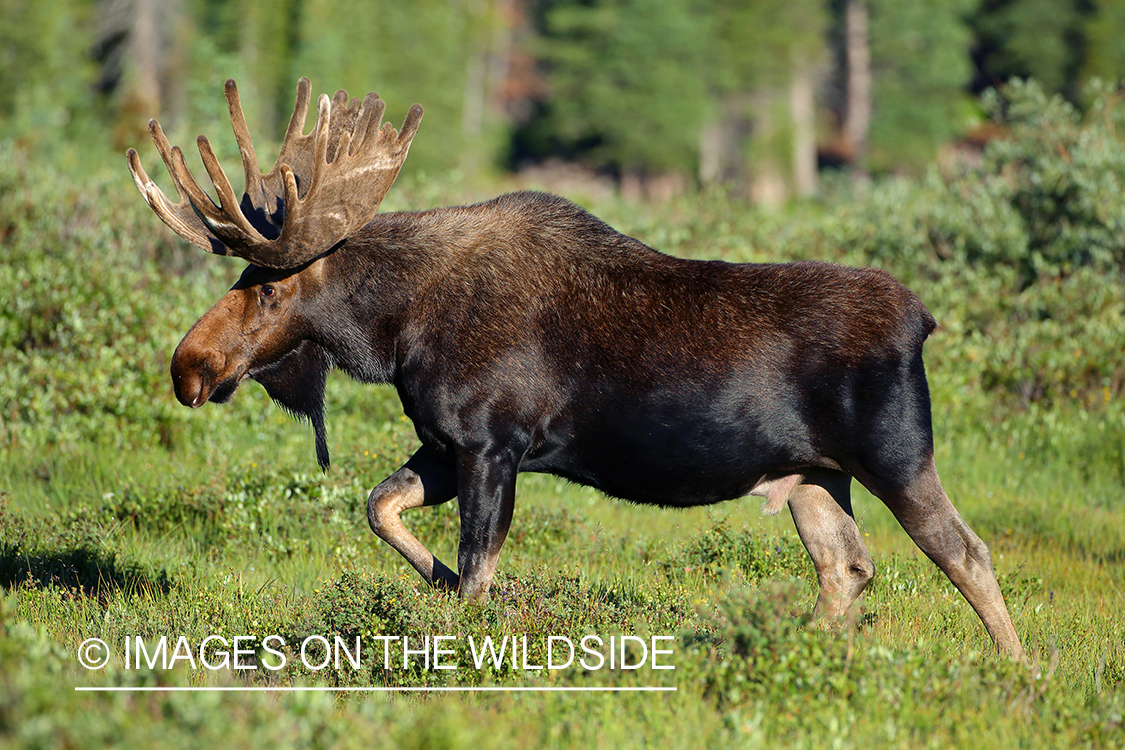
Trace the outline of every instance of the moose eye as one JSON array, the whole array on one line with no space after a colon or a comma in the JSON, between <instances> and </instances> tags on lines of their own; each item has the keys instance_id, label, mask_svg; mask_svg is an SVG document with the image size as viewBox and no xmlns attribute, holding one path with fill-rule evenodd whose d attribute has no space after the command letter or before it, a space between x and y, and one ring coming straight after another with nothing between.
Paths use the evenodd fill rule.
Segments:
<instances>
[{"instance_id":1,"label":"moose eye","mask_svg":"<svg viewBox=\"0 0 1125 750\"><path fill-rule=\"evenodd\" d=\"M270 299L276 297L276 289L271 285L267 284L262 286L261 291L261 296L266 299Z\"/></svg>"}]
</instances>

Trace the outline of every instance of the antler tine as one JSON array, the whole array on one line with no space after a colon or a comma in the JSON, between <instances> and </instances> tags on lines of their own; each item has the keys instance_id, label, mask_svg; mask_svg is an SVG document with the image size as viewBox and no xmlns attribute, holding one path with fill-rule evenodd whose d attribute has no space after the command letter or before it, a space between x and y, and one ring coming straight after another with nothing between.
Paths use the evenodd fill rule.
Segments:
<instances>
[{"instance_id":1,"label":"antler tine","mask_svg":"<svg viewBox=\"0 0 1125 750\"><path fill-rule=\"evenodd\" d=\"M311 84L308 78L303 77L298 80L294 110L285 137L286 141L303 133L306 117L307 119L308 106L311 100Z\"/></svg>"},{"instance_id":2,"label":"antler tine","mask_svg":"<svg viewBox=\"0 0 1125 750\"><path fill-rule=\"evenodd\" d=\"M298 178L302 188L306 187L312 173L312 160L309 147L314 134L304 134L305 123L311 98L311 84L307 78L302 77L298 82L294 109L278 157L270 171L260 177L267 200L271 200L275 205L269 208L271 213L279 213L277 204L283 201L285 193L284 179L281 170L282 165L288 165Z\"/></svg>"},{"instance_id":3,"label":"antler tine","mask_svg":"<svg viewBox=\"0 0 1125 750\"><path fill-rule=\"evenodd\" d=\"M323 177L328 160L328 151L331 138L331 117L332 109L331 102L326 94L322 94L318 99L318 110L317 119L313 134L313 169L311 181L306 192L306 196L313 192L318 186Z\"/></svg>"},{"instance_id":4,"label":"antler tine","mask_svg":"<svg viewBox=\"0 0 1125 750\"><path fill-rule=\"evenodd\" d=\"M171 148L157 120L153 119L149 121L150 135L172 177L179 201L173 204L147 174L142 165L139 155L136 150L131 148L127 150L127 158L134 183L146 201L162 221L182 237L210 252L215 252L217 243L213 242L202 220L197 216L172 170Z\"/></svg>"},{"instance_id":5,"label":"antler tine","mask_svg":"<svg viewBox=\"0 0 1125 750\"><path fill-rule=\"evenodd\" d=\"M173 180L180 202L172 204L147 176L134 149L127 152L134 183L159 217L181 236L211 252L236 255L258 265L280 269L295 268L323 254L369 221L401 168L422 116L422 107L413 104L399 133L390 124L380 125L386 104L372 92L362 99L350 99L342 89L331 98L324 94L318 98L316 124L309 135L303 132L312 90L307 78L299 80L294 108L278 159L269 174L261 174L235 81L226 81L225 93L246 179L246 191L240 203L206 136L197 138L201 159L218 195L217 204L193 177L179 148L171 146L156 120L150 121L151 136Z\"/></svg>"},{"instance_id":6,"label":"antler tine","mask_svg":"<svg viewBox=\"0 0 1125 750\"><path fill-rule=\"evenodd\" d=\"M201 135L196 141L206 170L219 196L220 205L216 207L203 200L209 197L204 193L196 203L196 208L208 228L228 247L249 247L269 242L252 224L243 211L227 177L212 149L207 138ZM252 180L247 181L248 194Z\"/></svg>"},{"instance_id":7,"label":"antler tine","mask_svg":"<svg viewBox=\"0 0 1125 750\"><path fill-rule=\"evenodd\" d=\"M228 79L225 84L225 91L233 130L241 155L245 180L245 195L252 207L262 211L269 217L269 209L266 203L265 192L262 183L262 176L241 103L236 83L233 79Z\"/></svg>"},{"instance_id":8,"label":"antler tine","mask_svg":"<svg viewBox=\"0 0 1125 750\"><path fill-rule=\"evenodd\" d=\"M408 148L419 127L424 111L420 104L413 104L410 108L399 135L399 141L404 142L404 148Z\"/></svg>"},{"instance_id":9,"label":"antler tine","mask_svg":"<svg viewBox=\"0 0 1125 750\"><path fill-rule=\"evenodd\" d=\"M184 204L172 204L160 189L148 176L141 164L139 156L135 149L130 149L126 152L135 184L146 201L162 221L183 238L207 250L211 250L212 244L197 222L189 221L182 210Z\"/></svg>"},{"instance_id":10,"label":"antler tine","mask_svg":"<svg viewBox=\"0 0 1125 750\"><path fill-rule=\"evenodd\" d=\"M356 128L357 143L352 150L369 148L372 139L377 137L385 110L385 102L372 92L365 97L361 109L360 121Z\"/></svg>"}]
</instances>

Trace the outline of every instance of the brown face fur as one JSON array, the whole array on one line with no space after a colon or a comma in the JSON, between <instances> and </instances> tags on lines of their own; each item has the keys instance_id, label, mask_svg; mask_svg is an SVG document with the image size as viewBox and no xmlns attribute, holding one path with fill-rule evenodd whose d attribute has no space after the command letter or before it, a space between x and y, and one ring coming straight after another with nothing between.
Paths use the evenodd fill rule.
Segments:
<instances>
[{"instance_id":1,"label":"brown face fur","mask_svg":"<svg viewBox=\"0 0 1125 750\"><path fill-rule=\"evenodd\" d=\"M242 381L256 369L275 362L294 348L305 328L303 305L321 286L322 259L296 272L271 270L251 265L244 272L237 283L204 315L195 323L177 347L171 362L171 374L176 397L183 405L197 408L209 401L220 403L229 399Z\"/></svg>"}]
</instances>

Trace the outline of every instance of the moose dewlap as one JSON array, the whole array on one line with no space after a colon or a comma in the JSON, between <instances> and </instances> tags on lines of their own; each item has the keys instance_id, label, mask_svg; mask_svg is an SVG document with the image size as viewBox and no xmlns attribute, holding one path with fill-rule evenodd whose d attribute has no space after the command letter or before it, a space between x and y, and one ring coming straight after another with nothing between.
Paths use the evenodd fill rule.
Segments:
<instances>
[{"instance_id":1,"label":"moose dewlap","mask_svg":"<svg viewBox=\"0 0 1125 750\"><path fill-rule=\"evenodd\" d=\"M853 476L888 506L914 541L946 573L976 611L999 648L1016 657L1023 653L997 584L988 549L951 506L934 467L930 402L921 349L936 323L916 296L884 272L813 262L756 265L693 261L666 256L618 232L567 200L539 193L515 193L477 205L377 215L376 210L403 164L423 111L414 104L400 131L381 123L385 103L373 94L349 101L346 91L320 97L313 132L303 134L311 86L301 78L294 112L274 168L261 174L233 80L225 89L245 175L245 193L238 199L204 136L198 146L218 201L203 191L154 119L149 129L179 196L174 204L149 180L134 149L127 154L136 185L158 216L182 237L212 253L237 256L251 262L233 288L191 328L174 353L170 370L178 400L191 407L228 400L246 377L257 380L282 407L312 422L320 465L328 467L323 401L326 372L337 367L360 381L393 383L422 443L416 454L372 491L367 509L371 527L431 584L456 588L466 599L486 596L512 519L516 474L525 471L554 474L628 500L666 506L692 506L752 495L765 497L767 513L788 506L819 578L818 614L838 617L860 596L875 571L851 513L850 486ZM456 573L441 563L401 524L401 511L445 502L458 497L462 524Z\"/></svg>"}]
</instances>

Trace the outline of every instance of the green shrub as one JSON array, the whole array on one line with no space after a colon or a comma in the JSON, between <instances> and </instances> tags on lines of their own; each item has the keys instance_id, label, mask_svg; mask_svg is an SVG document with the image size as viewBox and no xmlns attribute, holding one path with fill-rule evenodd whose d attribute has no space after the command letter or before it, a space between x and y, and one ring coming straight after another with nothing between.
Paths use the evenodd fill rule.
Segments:
<instances>
[{"instance_id":1,"label":"green shrub","mask_svg":"<svg viewBox=\"0 0 1125 750\"><path fill-rule=\"evenodd\" d=\"M1015 80L999 91L989 91L983 100L987 111L1010 129L1010 136L993 141L985 151L982 171L1000 181L1005 189L1004 199L1022 218L1028 236L1027 253L1020 259L1025 283L1032 283L1041 276L1057 277L1087 266L1119 272L1125 265L1125 110L1120 89L1095 81L1085 95L1093 104L1081 113L1059 95L1049 96L1038 83Z\"/></svg>"},{"instance_id":2,"label":"green shrub","mask_svg":"<svg viewBox=\"0 0 1125 750\"><path fill-rule=\"evenodd\" d=\"M767 578L783 577L808 579L813 571L806 552L798 539L792 533L778 536L745 525L735 531L725 522L719 522L697 534L681 546L674 549L661 564L666 573L676 580L682 580L685 576L700 575L712 579L720 579L736 571L752 584Z\"/></svg>"},{"instance_id":3,"label":"green shrub","mask_svg":"<svg viewBox=\"0 0 1125 750\"><path fill-rule=\"evenodd\" d=\"M588 680L607 685L621 679L621 672L607 669L591 671L574 666L558 671L523 669L523 664L546 666L548 636L564 636L576 643L586 635L597 635L606 642L611 635L676 635L688 629L701 630L697 612L687 604L682 592L660 588L645 588L622 581L603 583L589 582L574 574L542 571L516 578L500 573L494 581L489 599L477 605L464 605L453 592L434 592L411 573L406 576L346 572L314 592L312 612L294 627L286 643L300 643L309 635L320 635L332 642L337 636L349 645L360 639L363 669L356 671L349 664L311 674L298 663L294 675L308 679L327 680L339 684L441 685L458 684L583 684ZM406 637L414 649L435 635L453 636L446 644L454 652L445 659L459 668L446 671L425 668L425 657L412 657L404 668L401 641L391 642L392 669L385 669L387 652L379 636ZM474 664L473 643L481 654L485 637L491 638L498 651L503 639L517 639L522 645L515 665L510 657L497 666L490 654L479 671ZM325 656L321 653L308 661L315 664Z\"/></svg>"},{"instance_id":4,"label":"green shrub","mask_svg":"<svg viewBox=\"0 0 1125 750\"><path fill-rule=\"evenodd\" d=\"M916 647L892 649L869 644L863 636L812 627L806 615L792 614L791 602L798 586L785 582L772 582L755 589L734 589L716 604L717 628L685 640L700 658L691 662L703 693L743 735L804 746L832 736L848 747L862 737L878 737L887 746L920 747L960 746L968 742L1001 746L1037 744L1045 735L1074 746L1102 747L1123 737L1122 695L1109 693L1076 700L1057 679L1058 653L1046 664L1023 665L998 656ZM1011 720L998 724L995 717L999 706Z\"/></svg>"}]
</instances>

